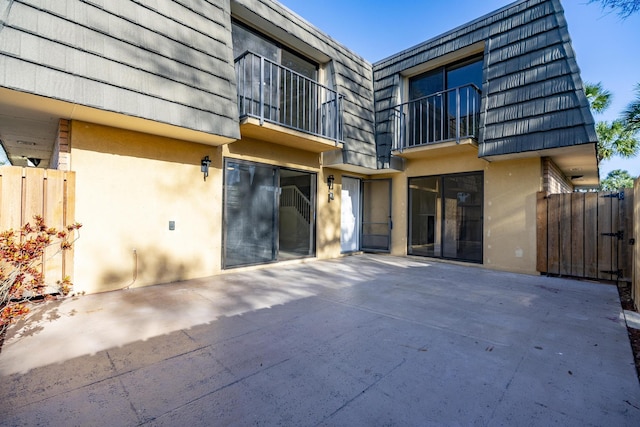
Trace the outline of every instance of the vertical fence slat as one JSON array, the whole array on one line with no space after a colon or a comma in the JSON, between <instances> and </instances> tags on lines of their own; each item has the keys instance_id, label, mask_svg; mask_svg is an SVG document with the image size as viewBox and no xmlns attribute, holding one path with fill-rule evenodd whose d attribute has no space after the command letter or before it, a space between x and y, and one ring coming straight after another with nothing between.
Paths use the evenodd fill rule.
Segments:
<instances>
[{"instance_id":1,"label":"vertical fence slat","mask_svg":"<svg viewBox=\"0 0 640 427\"><path fill-rule=\"evenodd\" d=\"M560 236L559 229L561 214L561 208L560 210L561 202L560 195L556 194L551 194L548 199L548 273L553 274L560 274Z\"/></svg>"},{"instance_id":2,"label":"vertical fence slat","mask_svg":"<svg viewBox=\"0 0 640 427\"><path fill-rule=\"evenodd\" d=\"M584 273L584 218L585 214L584 205L584 193L570 193L572 217L571 220L571 276L583 277Z\"/></svg>"},{"instance_id":3,"label":"vertical fence slat","mask_svg":"<svg viewBox=\"0 0 640 427\"><path fill-rule=\"evenodd\" d=\"M585 268L584 275L588 278L598 278L598 193L586 193L584 203L584 260Z\"/></svg>"},{"instance_id":4,"label":"vertical fence slat","mask_svg":"<svg viewBox=\"0 0 640 427\"><path fill-rule=\"evenodd\" d=\"M46 224L50 227L54 227L59 230L64 230L64 172L56 170L48 170L45 182L44 216ZM55 245L48 248L45 252L45 276L49 285L55 285L58 280L62 280L63 264L63 255L60 251L59 246Z\"/></svg>"},{"instance_id":5,"label":"vertical fence slat","mask_svg":"<svg viewBox=\"0 0 640 427\"><path fill-rule=\"evenodd\" d=\"M571 237L572 227L572 212L571 195L570 193L560 194L560 222L559 226L560 242L560 275L571 275L571 263L572 257L571 253L572 247L572 241Z\"/></svg>"},{"instance_id":6,"label":"vertical fence slat","mask_svg":"<svg viewBox=\"0 0 640 427\"><path fill-rule=\"evenodd\" d=\"M43 216L44 188L44 169L32 168L25 168L24 171L23 196L23 213L21 223L23 224L29 222L33 224L34 222L34 216L38 215Z\"/></svg>"},{"instance_id":7,"label":"vertical fence slat","mask_svg":"<svg viewBox=\"0 0 640 427\"><path fill-rule=\"evenodd\" d=\"M611 199L611 230L607 231L610 233L616 233L621 230L620 215L621 201L616 197ZM612 250L611 249L612 258L610 271L617 271L621 268L622 260L620 257L620 248L622 241L616 236L611 236L610 238ZM614 274L610 276L611 280L617 280L619 275ZM618 191L612 194L617 195Z\"/></svg>"},{"instance_id":8,"label":"vertical fence slat","mask_svg":"<svg viewBox=\"0 0 640 427\"><path fill-rule=\"evenodd\" d=\"M548 207L547 192L537 192L536 221L537 226L536 230L537 262L536 268L538 272L544 273L548 272L547 253L548 244L547 239L547 232L548 217L547 213Z\"/></svg>"},{"instance_id":9,"label":"vertical fence slat","mask_svg":"<svg viewBox=\"0 0 640 427\"><path fill-rule=\"evenodd\" d=\"M610 273L605 273L605 271L613 270L612 259L613 238L602 234L612 232L611 214L612 210L611 204L612 204L611 192L603 192L599 193L598 204L598 258L599 262L598 269L598 278L600 279L611 280L612 276Z\"/></svg>"},{"instance_id":10,"label":"vertical fence slat","mask_svg":"<svg viewBox=\"0 0 640 427\"><path fill-rule=\"evenodd\" d=\"M627 188L625 191L625 196L623 201L621 201L621 229L624 233L622 242L621 243L620 264L622 271L622 276L621 280L628 282L632 282L633 256L633 247L630 243L630 239L633 239L633 209L635 197L633 188Z\"/></svg>"},{"instance_id":11,"label":"vertical fence slat","mask_svg":"<svg viewBox=\"0 0 640 427\"><path fill-rule=\"evenodd\" d=\"M0 169L2 177L1 187L0 220L0 231L12 229L17 230L22 226L22 183L23 169L18 167L11 167L5 166Z\"/></svg>"},{"instance_id":12,"label":"vertical fence slat","mask_svg":"<svg viewBox=\"0 0 640 427\"><path fill-rule=\"evenodd\" d=\"M29 223L34 224L36 215L43 216L44 190L44 169L30 168L25 168L22 191L22 203L23 203L21 224ZM45 258L44 254L39 261L40 265L35 264L33 265L39 272L43 272L43 266Z\"/></svg>"},{"instance_id":13,"label":"vertical fence slat","mask_svg":"<svg viewBox=\"0 0 640 427\"><path fill-rule=\"evenodd\" d=\"M74 224L76 222L75 199L76 177L75 172L65 172L64 191L64 225L66 226ZM74 265L74 259L75 243L70 249L64 252L62 277L70 277L73 283ZM74 234L73 238L77 237L77 234ZM75 231L73 233L77 233L80 231Z\"/></svg>"}]
</instances>

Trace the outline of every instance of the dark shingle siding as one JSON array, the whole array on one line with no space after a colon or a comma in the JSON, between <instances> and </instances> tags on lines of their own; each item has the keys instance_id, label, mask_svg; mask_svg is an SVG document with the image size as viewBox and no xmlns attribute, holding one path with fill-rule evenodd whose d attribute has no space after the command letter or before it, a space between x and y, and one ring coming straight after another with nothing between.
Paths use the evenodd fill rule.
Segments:
<instances>
[{"instance_id":1,"label":"dark shingle siding","mask_svg":"<svg viewBox=\"0 0 640 427\"><path fill-rule=\"evenodd\" d=\"M480 134L480 156L487 156L506 154L596 142L592 116L589 111L560 3L556 0L523 0L448 33L374 64L377 129L379 140L388 127L389 108L397 103L393 95L399 92L399 82L391 78L416 66L480 41L485 41L484 79L481 121L484 125ZM388 150L388 143L378 143L379 151Z\"/></svg>"},{"instance_id":2,"label":"dark shingle siding","mask_svg":"<svg viewBox=\"0 0 640 427\"><path fill-rule=\"evenodd\" d=\"M151 8L147 3L118 0L98 2L48 2L26 0L10 5L2 38L12 38L21 51L2 50L0 62L21 61L18 69L32 68L38 78L36 82L26 82L14 74L0 79L0 85L56 99L232 138L239 137L235 79L230 47L231 38L228 26L228 4L199 3L190 9L185 2L160 2Z\"/></svg>"}]
</instances>

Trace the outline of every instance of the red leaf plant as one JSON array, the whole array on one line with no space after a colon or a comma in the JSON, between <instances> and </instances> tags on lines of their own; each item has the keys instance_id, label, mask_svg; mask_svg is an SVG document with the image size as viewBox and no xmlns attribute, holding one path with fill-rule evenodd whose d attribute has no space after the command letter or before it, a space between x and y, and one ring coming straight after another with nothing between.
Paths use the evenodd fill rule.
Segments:
<instances>
[{"instance_id":1,"label":"red leaf plant","mask_svg":"<svg viewBox=\"0 0 640 427\"><path fill-rule=\"evenodd\" d=\"M30 311L26 303L35 298L53 299L55 294L66 296L71 292L72 284L68 276L57 282L57 287L53 291L45 282L45 278L42 270L45 250L51 246L59 249L47 258L53 257L63 251L70 249L75 241L79 238L79 230L82 225L78 223L67 226L63 231L47 227L42 216L34 216L34 224L27 223L18 231L11 230L0 232L0 335L11 323L24 316Z\"/></svg>"}]
</instances>

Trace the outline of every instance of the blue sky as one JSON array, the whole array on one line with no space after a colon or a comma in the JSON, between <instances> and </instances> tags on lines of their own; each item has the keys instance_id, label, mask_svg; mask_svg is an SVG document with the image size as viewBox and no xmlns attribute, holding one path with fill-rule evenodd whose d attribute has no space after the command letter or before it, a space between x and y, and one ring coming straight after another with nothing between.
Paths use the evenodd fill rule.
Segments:
<instances>
[{"instance_id":1,"label":"blue sky","mask_svg":"<svg viewBox=\"0 0 640 427\"><path fill-rule=\"evenodd\" d=\"M330 36L371 62L375 62L422 42L509 4L509 0L444 0L278 0L283 4ZM614 96L612 105L606 113L595 116L595 121L616 119L619 114L634 97L633 89L636 83L640 83L640 12L622 21L615 13L603 11L599 3L589 4L587 0L563 0L562 4L583 80L589 82L602 82L604 87L612 92ZM617 158L600 164L601 178L614 169L625 169L635 176L640 176L640 157L628 160Z\"/></svg>"}]
</instances>

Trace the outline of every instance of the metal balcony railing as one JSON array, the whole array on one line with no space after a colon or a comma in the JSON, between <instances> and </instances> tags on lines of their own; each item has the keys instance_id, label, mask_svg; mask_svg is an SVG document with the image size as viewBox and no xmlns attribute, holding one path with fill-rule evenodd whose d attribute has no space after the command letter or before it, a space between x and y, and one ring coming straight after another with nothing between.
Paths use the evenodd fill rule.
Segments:
<instances>
[{"instance_id":1,"label":"metal balcony railing","mask_svg":"<svg viewBox=\"0 0 640 427\"><path fill-rule=\"evenodd\" d=\"M342 98L337 92L262 56L250 52L246 52L235 60L235 66L238 95L238 104L240 117L253 117L259 119L261 124L266 121L299 131L333 140L337 143L342 141Z\"/></svg>"},{"instance_id":2,"label":"metal balcony railing","mask_svg":"<svg viewBox=\"0 0 640 427\"><path fill-rule=\"evenodd\" d=\"M392 107L390 119L391 123L392 145L393 150L401 151L407 148L454 140L458 143L465 138L477 138L478 133L481 91L474 84L470 84L439 92Z\"/></svg>"}]
</instances>

